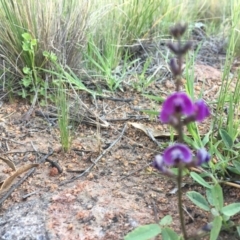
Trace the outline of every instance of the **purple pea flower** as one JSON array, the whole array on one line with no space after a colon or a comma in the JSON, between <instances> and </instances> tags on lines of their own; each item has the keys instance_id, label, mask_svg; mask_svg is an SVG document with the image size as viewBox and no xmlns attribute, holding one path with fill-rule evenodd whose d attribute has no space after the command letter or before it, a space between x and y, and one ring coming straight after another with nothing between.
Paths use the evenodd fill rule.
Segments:
<instances>
[{"instance_id":1,"label":"purple pea flower","mask_svg":"<svg viewBox=\"0 0 240 240\"><path fill-rule=\"evenodd\" d=\"M198 150L197 153L197 158L196 165L199 166L203 164L204 163L205 163L209 162L211 157L209 153L207 152L205 148L202 148Z\"/></svg>"},{"instance_id":2,"label":"purple pea flower","mask_svg":"<svg viewBox=\"0 0 240 240\"><path fill-rule=\"evenodd\" d=\"M163 158L161 155L156 155L152 164L152 166L162 172L165 172L166 171L166 167L164 163Z\"/></svg>"},{"instance_id":3,"label":"purple pea flower","mask_svg":"<svg viewBox=\"0 0 240 240\"><path fill-rule=\"evenodd\" d=\"M163 156L163 160L165 165L170 166L174 166L180 164L178 163L183 163L187 164L191 162L192 160L192 155L191 151L186 145L182 144L176 144L174 145L169 147L164 151Z\"/></svg>"},{"instance_id":4,"label":"purple pea flower","mask_svg":"<svg viewBox=\"0 0 240 240\"><path fill-rule=\"evenodd\" d=\"M164 123L168 123L172 121L173 120L173 116L177 114L180 114L188 116L192 115L194 112L194 105L190 98L189 99L188 95L183 92L175 92L167 98L163 104L162 110L159 117L163 124Z\"/></svg>"},{"instance_id":5,"label":"purple pea flower","mask_svg":"<svg viewBox=\"0 0 240 240\"><path fill-rule=\"evenodd\" d=\"M208 107L204 101L203 100L199 100L194 103L195 113L195 120L199 122L203 121L204 119L210 115L210 111Z\"/></svg>"}]
</instances>

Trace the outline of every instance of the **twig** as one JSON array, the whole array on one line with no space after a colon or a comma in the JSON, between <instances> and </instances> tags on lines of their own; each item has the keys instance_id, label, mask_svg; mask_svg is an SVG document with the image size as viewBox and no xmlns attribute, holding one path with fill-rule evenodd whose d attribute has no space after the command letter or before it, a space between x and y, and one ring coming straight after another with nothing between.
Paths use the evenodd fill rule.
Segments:
<instances>
[{"instance_id":1,"label":"twig","mask_svg":"<svg viewBox=\"0 0 240 240\"><path fill-rule=\"evenodd\" d=\"M8 138L2 137L1 138L7 141L10 141L17 144L22 145L26 145L26 144L18 142Z\"/></svg>"},{"instance_id":2,"label":"twig","mask_svg":"<svg viewBox=\"0 0 240 240\"><path fill-rule=\"evenodd\" d=\"M128 98L124 99L122 98L118 98L108 97L100 96L97 98L102 99L104 99L114 101L115 101L130 102L134 100L134 98L130 98L126 99Z\"/></svg>"},{"instance_id":3,"label":"twig","mask_svg":"<svg viewBox=\"0 0 240 240\"><path fill-rule=\"evenodd\" d=\"M127 127L127 124L125 124L123 129L119 136L118 137L108 148L104 150L100 156L95 160L91 166L87 168L84 172L76 176L71 179L64 182L60 183L60 186L64 185L73 181L83 176L87 173L91 171L91 170L105 154L113 148L116 144L123 136Z\"/></svg>"},{"instance_id":4,"label":"twig","mask_svg":"<svg viewBox=\"0 0 240 240\"><path fill-rule=\"evenodd\" d=\"M0 200L0 207L1 207L4 201L11 195L13 191L17 188L30 176L36 171L36 168L32 168L32 169L28 171L26 175L21 178L20 181L13 185ZM49 149L49 153L41 158L39 162L40 163L41 163L45 162L47 158L53 154L53 150L51 149Z\"/></svg>"},{"instance_id":5,"label":"twig","mask_svg":"<svg viewBox=\"0 0 240 240\"><path fill-rule=\"evenodd\" d=\"M29 120L31 116L37 101L38 95L38 90L37 88L35 94L32 104L27 112L23 115L22 120L23 121L29 121Z\"/></svg>"},{"instance_id":6,"label":"twig","mask_svg":"<svg viewBox=\"0 0 240 240\"><path fill-rule=\"evenodd\" d=\"M61 167L57 162L47 159L46 158L46 162L48 162L52 165L50 166L53 167L57 168L59 173L62 173L63 171Z\"/></svg>"},{"instance_id":7,"label":"twig","mask_svg":"<svg viewBox=\"0 0 240 240\"><path fill-rule=\"evenodd\" d=\"M153 205L154 219L157 224L159 222L158 218L157 209L154 199L151 199L152 205Z\"/></svg>"},{"instance_id":8,"label":"twig","mask_svg":"<svg viewBox=\"0 0 240 240\"><path fill-rule=\"evenodd\" d=\"M143 116L128 116L130 117L123 118L109 119L104 119L107 121L112 122L117 121L121 121L136 120L149 120L149 117Z\"/></svg>"},{"instance_id":9,"label":"twig","mask_svg":"<svg viewBox=\"0 0 240 240\"><path fill-rule=\"evenodd\" d=\"M24 200L29 197L39 192L40 191L35 191L30 193L29 193L22 196L22 200L23 198Z\"/></svg>"}]
</instances>

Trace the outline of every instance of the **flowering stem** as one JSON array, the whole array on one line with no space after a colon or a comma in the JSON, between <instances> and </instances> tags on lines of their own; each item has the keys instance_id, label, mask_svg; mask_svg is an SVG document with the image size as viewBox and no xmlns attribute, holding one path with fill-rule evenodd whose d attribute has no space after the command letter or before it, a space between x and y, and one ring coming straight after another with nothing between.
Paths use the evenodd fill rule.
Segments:
<instances>
[{"instance_id":1,"label":"flowering stem","mask_svg":"<svg viewBox=\"0 0 240 240\"><path fill-rule=\"evenodd\" d=\"M184 238L184 240L187 240L187 235L185 225L183 212L182 207L182 192L181 188L182 182L182 174L183 168L182 164L180 164L178 170L178 180L177 178L178 186L178 206L179 216L180 220L181 228Z\"/></svg>"},{"instance_id":2,"label":"flowering stem","mask_svg":"<svg viewBox=\"0 0 240 240\"><path fill-rule=\"evenodd\" d=\"M178 186L178 206L179 216L181 227L182 232L184 237L184 240L187 240L187 235L185 225L184 216L182 206L182 180L183 164L181 163L179 163L178 172L177 182ZM181 116L178 116L178 125L176 129L178 133L178 141L179 143L183 143L184 142L183 135L183 123L181 120Z\"/></svg>"}]
</instances>

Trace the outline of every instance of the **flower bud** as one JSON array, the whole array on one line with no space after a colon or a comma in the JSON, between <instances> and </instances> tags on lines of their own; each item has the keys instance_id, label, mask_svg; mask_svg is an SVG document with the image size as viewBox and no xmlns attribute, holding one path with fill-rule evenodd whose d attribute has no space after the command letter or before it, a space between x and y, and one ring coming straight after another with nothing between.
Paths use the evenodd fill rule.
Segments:
<instances>
[{"instance_id":1,"label":"flower bud","mask_svg":"<svg viewBox=\"0 0 240 240\"><path fill-rule=\"evenodd\" d=\"M185 32L187 28L187 24L181 24L179 23L177 24L170 29L170 33L174 38L179 39Z\"/></svg>"}]
</instances>

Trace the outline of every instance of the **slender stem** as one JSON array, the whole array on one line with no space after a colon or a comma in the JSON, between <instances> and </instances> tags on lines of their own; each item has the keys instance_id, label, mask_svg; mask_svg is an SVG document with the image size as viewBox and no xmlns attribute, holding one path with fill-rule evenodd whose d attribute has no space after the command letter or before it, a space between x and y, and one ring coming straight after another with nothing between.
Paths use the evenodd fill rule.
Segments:
<instances>
[{"instance_id":1,"label":"slender stem","mask_svg":"<svg viewBox=\"0 0 240 240\"><path fill-rule=\"evenodd\" d=\"M179 216L181 228L184 238L184 240L187 240L187 234L185 226L184 216L182 206L182 177L183 167L184 167L182 163L179 163L178 170L177 185L178 183L178 206ZM178 141L179 143L183 143L184 142L183 135L183 123L181 119L181 117L179 114L178 119L178 125L176 131L177 129L178 135Z\"/></svg>"},{"instance_id":2,"label":"slender stem","mask_svg":"<svg viewBox=\"0 0 240 240\"><path fill-rule=\"evenodd\" d=\"M180 164L178 170L178 179L177 184L178 182L178 206L179 216L180 220L181 228L184 238L184 240L188 240L185 226L184 216L182 206L182 192L181 188L182 182L182 174L183 168L182 164Z\"/></svg>"},{"instance_id":3,"label":"slender stem","mask_svg":"<svg viewBox=\"0 0 240 240\"><path fill-rule=\"evenodd\" d=\"M187 240L187 234L185 226L184 215L182 207L182 188L182 177L183 167L182 163L180 163L178 169L178 175L177 179L178 189L178 207L181 230L183 234L184 240ZM176 129L178 133L178 141L179 143L183 143L184 142L183 129L183 124L180 114L178 117L178 123ZM180 88L182 76L181 74L177 76L176 77L176 91L180 91ZM182 68L182 57L180 54L178 57L178 64L180 71ZM179 45L179 49L181 46L181 42L179 39L178 43Z\"/></svg>"}]
</instances>

